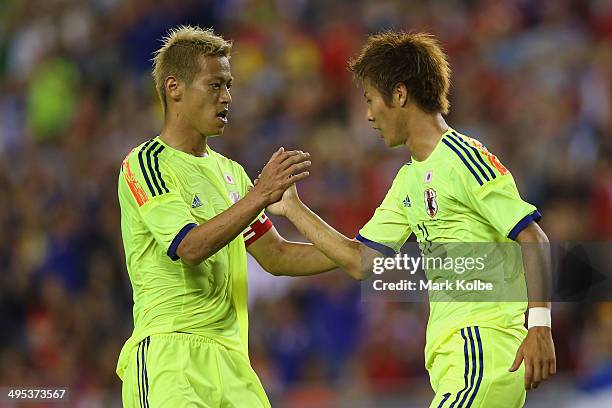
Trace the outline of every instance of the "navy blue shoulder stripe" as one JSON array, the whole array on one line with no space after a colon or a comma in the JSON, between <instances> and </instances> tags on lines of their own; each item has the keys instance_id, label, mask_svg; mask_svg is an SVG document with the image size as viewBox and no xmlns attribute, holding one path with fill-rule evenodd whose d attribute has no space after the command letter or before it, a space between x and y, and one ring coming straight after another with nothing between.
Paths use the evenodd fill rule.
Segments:
<instances>
[{"instance_id":1,"label":"navy blue shoulder stripe","mask_svg":"<svg viewBox=\"0 0 612 408\"><path fill-rule=\"evenodd\" d=\"M470 144L465 140L461 138L454 132L451 133L456 136L460 140L468 147L474 152L474 154L479 161L487 170L491 175L492 179L496 179L496 175L492 168L484 161L478 149Z\"/></svg>"},{"instance_id":2,"label":"navy blue shoulder stripe","mask_svg":"<svg viewBox=\"0 0 612 408\"><path fill-rule=\"evenodd\" d=\"M158 156L164 149L166 147L160 144L159 148L153 153L154 156L155 168L157 175L161 184L161 188L167 193L169 192L161 173L159 169L159 165Z\"/></svg>"},{"instance_id":3,"label":"navy blue shoulder stripe","mask_svg":"<svg viewBox=\"0 0 612 408\"><path fill-rule=\"evenodd\" d=\"M472 155L468 149L460 142L460 137L449 134L446 136L457 146L462 150L465 155L474 166L479 171L479 175L483 176L486 181L490 181L489 177L484 171L477 161Z\"/></svg>"},{"instance_id":4,"label":"navy blue shoulder stripe","mask_svg":"<svg viewBox=\"0 0 612 408\"><path fill-rule=\"evenodd\" d=\"M139 151L138 156L140 167L142 173L148 188L152 196L155 196L155 191L154 191L148 174L146 170L143 156L147 148L151 142L153 140L149 140L149 141L145 143L141 149Z\"/></svg>"},{"instance_id":5,"label":"navy blue shoulder stripe","mask_svg":"<svg viewBox=\"0 0 612 408\"><path fill-rule=\"evenodd\" d=\"M157 194L161 195L162 191L158 182L156 174L154 168L152 164L152 153L159 144L156 140L148 148L146 152L147 160L147 168L157 192ZM152 195L155 196L155 194Z\"/></svg>"},{"instance_id":6,"label":"navy blue shoulder stripe","mask_svg":"<svg viewBox=\"0 0 612 408\"><path fill-rule=\"evenodd\" d=\"M445 145L455 152L455 153L461 160L476 179L479 184L479 185L483 185L483 182L479 176L470 165L468 162L455 146L450 142L444 138L443 137L442 141Z\"/></svg>"},{"instance_id":7,"label":"navy blue shoulder stripe","mask_svg":"<svg viewBox=\"0 0 612 408\"><path fill-rule=\"evenodd\" d=\"M139 152L138 157L141 170L149 191L153 197L169 192L159 167L159 156L165 147L158 142L151 139L143 145Z\"/></svg>"}]
</instances>

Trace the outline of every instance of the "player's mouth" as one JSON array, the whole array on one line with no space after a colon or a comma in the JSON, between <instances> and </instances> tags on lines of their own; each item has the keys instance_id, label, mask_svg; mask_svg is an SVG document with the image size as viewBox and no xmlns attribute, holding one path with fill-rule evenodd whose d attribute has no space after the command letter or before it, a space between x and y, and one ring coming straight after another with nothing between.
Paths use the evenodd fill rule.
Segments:
<instances>
[{"instance_id":1,"label":"player's mouth","mask_svg":"<svg viewBox=\"0 0 612 408\"><path fill-rule=\"evenodd\" d=\"M228 120L227 115L228 117L228 111L230 111L226 108L216 114L216 116L223 124L227 124Z\"/></svg>"}]
</instances>

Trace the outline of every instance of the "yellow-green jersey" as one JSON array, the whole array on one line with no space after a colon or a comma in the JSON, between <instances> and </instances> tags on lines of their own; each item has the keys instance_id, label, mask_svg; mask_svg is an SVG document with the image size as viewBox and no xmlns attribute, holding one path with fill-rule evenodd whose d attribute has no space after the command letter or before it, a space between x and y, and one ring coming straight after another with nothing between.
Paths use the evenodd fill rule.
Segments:
<instances>
[{"instance_id":1,"label":"yellow-green jersey","mask_svg":"<svg viewBox=\"0 0 612 408\"><path fill-rule=\"evenodd\" d=\"M513 178L509 171L478 141L450 129L443 136L429 157L423 161L413 160L402 167L395 178L391 188L371 219L360 231L356 239L390 257L398 252L411 234L415 234L421 249L440 243L498 243L511 242L533 220L538 221L541 216L534 206L521 199ZM521 338L524 334L524 313L527 307L526 290L523 297L511 302L478 302L470 301L432 302L430 293L430 313L427 332L426 359L428 368L434 351L445 338L459 329L468 326L497 327ZM515 269L525 287L522 263L518 262ZM437 279L441 276L432 276L426 271L428 279Z\"/></svg>"},{"instance_id":2,"label":"yellow-green jersey","mask_svg":"<svg viewBox=\"0 0 612 408\"><path fill-rule=\"evenodd\" d=\"M116 371L122 379L127 362L127 357L137 344L149 336L161 333L189 333L206 337L229 349L239 351L248 357L247 278L245 242L250 243L271 228L271 223L263 212L245 232L198 265L191 266L181 261L176 252L181 241L191 229L226 210L246 194L251 183L242 166L208 148L205 156L199 157L174 149L163 142L160 137L155 137L132 150L123 161L118 179L118 194L121 211L121 227L128 271L133 291L133 309L134 331L122 350Z\"/></svg>"}]
</instances>

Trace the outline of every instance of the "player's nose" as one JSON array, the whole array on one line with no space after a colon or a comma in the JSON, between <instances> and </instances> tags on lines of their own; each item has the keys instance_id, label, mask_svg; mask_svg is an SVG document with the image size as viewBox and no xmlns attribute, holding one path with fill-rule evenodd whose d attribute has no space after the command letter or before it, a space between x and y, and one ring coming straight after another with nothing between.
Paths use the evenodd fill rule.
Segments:
<instances>
[{"instance_id":1,"label":"player's nose","mask_svg":"<svg viewBox=\"0 0 612 408\"><path fill-rule=\"evenodd\" d=\"M232 98L229 89L226 87L224 87L222 93L221 91L220 96L219 98L220 102L226 104L230 104L232 100Z\"/></svg>"},{"instance_id":2,"label":"player's nose","mask_svg":"<svg viewBox=\"0 0 612 408\"><path fill-rule=\"evenodd\" d=\"M370 122L374 122L374 119L371 112L370 108L368 108L367 111L367 120Z\"/></svg>"}]
</instances>

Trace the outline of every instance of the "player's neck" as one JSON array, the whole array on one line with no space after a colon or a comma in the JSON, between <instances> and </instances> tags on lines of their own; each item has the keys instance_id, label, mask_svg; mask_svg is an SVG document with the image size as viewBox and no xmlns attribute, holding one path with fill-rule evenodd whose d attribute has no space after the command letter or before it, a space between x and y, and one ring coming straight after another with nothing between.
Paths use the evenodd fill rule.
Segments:
<instances>
[{"instance_id":1,"label":"player's neck","mask_svg":"<svg viewBox=\"0 0 612 408\"><path fill-rule=\"evenodd\" d=\"M201 134L192 128L184 126L178 123L170 121L167 121L160 135L160 137L164 143L173 148L198 157L203 157L207 150L207 141L208 137Z\"/></svg>"},{"instance_id":2,"label":"player's neck","mask_svg":"<svg viewBox=\"0 0 612 408\"><path fill-rule=\"evenodd\" d=\"M449 128L441 114L436 114L432 115L421 112L414 116L417 116L407 126L406 130L408 135L405 144L412 157L418 161L424 161L429 157L437 145L442 136Z\"/></svg>"}]
</instances>

